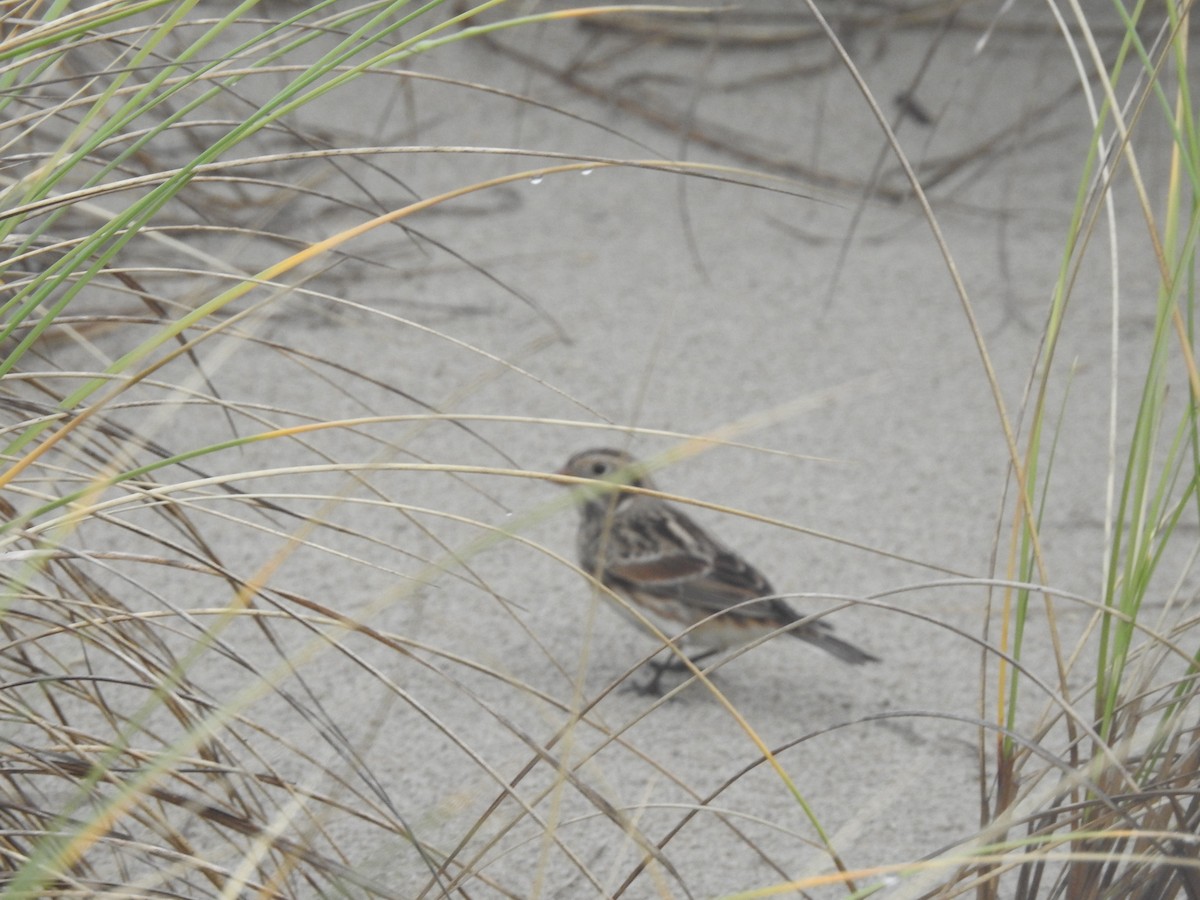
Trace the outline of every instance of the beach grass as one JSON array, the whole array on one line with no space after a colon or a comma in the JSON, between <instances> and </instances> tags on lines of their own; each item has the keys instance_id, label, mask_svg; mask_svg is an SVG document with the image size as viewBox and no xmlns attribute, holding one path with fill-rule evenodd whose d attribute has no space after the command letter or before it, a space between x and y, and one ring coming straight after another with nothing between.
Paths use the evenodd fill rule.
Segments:
<instances>
[{"instance_id":1,"label":"beach grass","mask_svg":"<svg viewBox=\"0 0 1200 900\"><path fill-rule=\"evenodd\" d=\"M1018 398L1006 393L927 171L911 160L848 35L905 26L939 40L951 26L988 33L930 5L828 22L819 4L741 20L681 7L582 8L507 4L129 2L0 6L0 300L3 304L3 607L0 874L3 896L551 896L565 882L575 896L695 896L675 851L701 819L760 868L726 896L1196 897L1200 894L1195 584L1200 377L1194 359L1200 159L1188 7L1061 11L1059 40L1078 68L1069 95L1091 115L1092 139L1070 166L1079 185ZM729 415L722 428L683 433L614 420L536 373L528 361L568 340L569 328L493 259L441 239L424 217L456 214L463 247L474 247L513 187L617 171L811 203L821 190L918 209L954 288L1009 466L980 512L996 521L990 571L940 571L925 582L790 597L948 633L976 657L977 706L957 714L976 741L978 824L917 859L891 859L845 840L796 777L789 756L821 736L802 729L776 742L706 668L689 673L755 757L704 784L639 748L636 729L698 693L684 684L617 717L606 707L659 647L638 645L601 690L590 679L596 609L586 580L543 529L571 518L550 463L531 469L505 435L541 432L584 445L643 441L665 449L650 464L666 467L722 448L756 458L799 459L757 440L762 430L823 402L821 397ZM768 49L785 37L824 48L821 68L855 82L888 164L855 179L767 156L757 143L597 81L501 37L571 28L649 35L650 45L719 53L725 40ZM1094 595L1058 582L1044 549L1070 507L1059 448L1078 389L1062 352L1083 302L1111 320L1108 375L1105 510L1094 548ZM511 145L466 127L459 143L379 140L370 127L305 119L304 113L377 90L419 124L454 118L448 107L418 99L422 92L543 110L586 124L597 152ZM369 302L355 288L371 271L400 286L449 268L486 282L531 324L525 345L499 351L456 325L476 314L468 299L433 310ZM578 586L589 642L565 652L490 567L498 552ZM473 45L559 84L554 101L515 93L439 67ZM309 336L276 338L279 321L330 316L391 341L394 369ZM938 565L758 512L667 492L700 512L855 548L865 560ZM599 760L617 747L680 799L631 809ZM575 415L560 419L468 403L506 379L557 396ZM983 596L975 630L908 608L905 596L919 590ZM655 153L584 100L719 156L717 163ZM424 806L392 757L434 762L441 754L467 763ZM805 830L769 820L739 793L746 784L798 811ZM515 660L465 637L476 615L523 648ZM1106 303L1079 296L1080 271L1098 260L1113 273ZM1121 325L1132 305L1150 321L1148 341L1125 341ZM1151 256L1158 281L1129 289L1119 274ZM447 585L475 600L466 614L437 611ZM416 343L441 366L442 378L405 367ZM412 190L396 160L418 160L420 180L437 188ZM575 835L608 834L622 849L606 856ZM866 733L878 716L859 711L834 729ZM822 861L813 875L787 862L796 846ZM946 717L934 709L904 712L919 727ZM1134 208L1142 240L1117 239Z\"/></svg>"}]
</instances>

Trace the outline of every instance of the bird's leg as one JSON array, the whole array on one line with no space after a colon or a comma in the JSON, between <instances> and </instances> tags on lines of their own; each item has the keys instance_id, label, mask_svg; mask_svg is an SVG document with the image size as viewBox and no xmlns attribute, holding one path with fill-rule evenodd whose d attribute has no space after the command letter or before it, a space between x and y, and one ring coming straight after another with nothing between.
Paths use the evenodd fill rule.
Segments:
<instances>
[{"instance_id":1,"label":"bird's leg","mask_svg":"<svg viewBox=\"0 0 1200 900\"><path fill-rule=\"evenodd\" d=\"M650 660L648 665L654 673L651 679L643 684L633 684L632 689L637 693L643 695L661 696L663 692L661 685L662 675L667 672L676 672L690 669L688 663L695 665L719 652L719 648L711 648L688 658L687 661L673 653L664 661Z\"/></svg>"}]
</instances>

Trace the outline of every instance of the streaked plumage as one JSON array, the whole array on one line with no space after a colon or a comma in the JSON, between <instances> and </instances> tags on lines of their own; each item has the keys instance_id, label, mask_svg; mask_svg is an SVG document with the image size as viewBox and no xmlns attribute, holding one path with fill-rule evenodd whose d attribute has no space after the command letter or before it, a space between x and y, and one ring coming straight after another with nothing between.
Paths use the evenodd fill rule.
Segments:
<instances>
[{"instance_id":1,"label":"streaked plumage","mask_svg":"<svg viewBox=\"0 0 1200 900\"><path fill-rule=\"evenodd\" d=\"M749 642L803 618L777 597L768 579L734 552L717 541L680 509L655 498L615 490L600 492L582 501L577 547L581 567L610 589L636 606L670 638L715 614L725 613L691 630L683 639L695 659ZM648 478L637 471L636 459L623 451L599 447L573 455L559 474L653 488ZM823 620L813 620L786 632L821 648L849 664L877 661L876 657L832 635L832 626ZM677 661L659 666L648 689L656 691L663 669L680 667ZM746 603L757 598L766 598L762 602Z\"/></svg>"}]
</instances>

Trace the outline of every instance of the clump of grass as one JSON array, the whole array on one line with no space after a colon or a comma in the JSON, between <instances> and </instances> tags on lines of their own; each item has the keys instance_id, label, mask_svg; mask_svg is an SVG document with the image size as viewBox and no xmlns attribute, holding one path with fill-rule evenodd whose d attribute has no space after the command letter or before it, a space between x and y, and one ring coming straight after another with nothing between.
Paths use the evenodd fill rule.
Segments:
<instances>
[{"instance_id":1,"label":"clump of grass","mask_svg":"<svg viewBox=\"0 0 1200 900\"><path fill-rule=\"evenodd\" d=\"M294 113L372 73L386 72L395 83L416 75L397 67L447 44L524 22L478 19L497 2L452 15L438 2L412 11L404 3L342 4L327 2L251 12L256 4L122 3L4 14L0 78L4 166L0 195L5 320L1 407L5 413L3 653L2 878L6 897L81 894L224 896L402 895L389 865L399 859L438 878L458 876L458 866L414 833L355 739L348 737L304 667L316 656L337 652L357 675L392 697L407 697L354 640L394 658L415 657L412 643L369 627L369 616L276 587L274 576L291 556L306 551L365 566L362 550L382 542L331 513L369 479L370 467L336 462L320 445L320 432L343 432L388 465L404 442L370 432L381 418L366 396L408 406L410 432L445 421L430 402L353 364L262 336L275 304L287 296L337 301L306 286L315 268L360 262L340 246L441 200L387 209L344 166L399 184L370 157L415 149L366 146L353 154L295 123ZM224 399L212 374L237 353L256 353L264 372L334 384L363 416L346 424L263 400ZM285 443L345 480L298 494L250 486L233 456L263 442ZM315 246L290 218L300 196L367 224L326 234ZM445 570L449 545L425 528L424 547L393 546L431 574ZM180 420L203 435L209 423L227 430L223 440L179 441ZM239 541L276 546L250 562L237 558ZM416 519L391 497L367 485L376 505ZM493 454L501 451L466 424L454 426ZM365 861L383 845L393 846L388 864ZM259 477L295 474L286 462ZM470 182L440 199L489 186ZM345 834L374 836L347 846Z\"/></svg>"},{"instance_id":2,"label":"clump of grass","mask_svg":"<svg viewBox=\"0 0 1200 900\"><path fill-rule=\"evenodd\" d=\"M1025 405L1023 448L1012 442L1012 536L1006 576L1016 583L1001 587L996 665L998 713L991 727L994 770L983 773L982 828L971 851L984 856L923 896L1038 897L1191 897L1200 893L1200 848L1195 838L1200 812L1194 790L1200 753L1199 645L1188 577L1195 555L1187 524L1200 508L1196 409L1200 394L1194 351L1200 150L1191 85L1187 10L1172 5L1147 41L1142 8L1125 16L1120 49L1107 61L1099 52L1093 22L1077 10L1067 37L1093 117L1095 135L1081 169L1078 196ZM1123 347L1118 327L1123 301L1114 284L1112 303L1112 396L1109 436L1110 470L1101 595L1082 633L1071 633L1060 620L1061 601L1043 587L1049 578L1041 549L1055 501L1053 473L1059 418L1048 402L1063 371L1056 360L1081 266L1108 234L1110 266L1116 274L1121 253L1114 238L1115 194L1126 186L1140 212L1159 272L1152 339L1147 350ZM1058 684L1045 686L1050 702L1032 732L1021 725L1032 704L1020 662L1033 638L1047 640L1053 649ZM1166 193L1156 198L1142 178L1147 156L1163 145L1150 137L1160 122L1169 130ZM1143 379L1140 400L1132 411L1119 407L1117 386L1134 372Z\"/></svg>"},{"instance_id":3,"label":"clump of grass","mask_svg":"<svg viewBox=\"0 0 1200 900\"><path fill-rule=\"evenodd\" d=\"M717 167L555 154L418 198L382 159L452 150L400 142L350 147L295 114L382 73L403 103L415 58L468 39L517 55L497 38L505 28L574 18L663 42L762 46L793 26L792 40L828 41L819 67L853 62L814 9L806 19L688 18L601 18L584 9L492 20L500 2L467 9L329 3L203 10L197 3L98 4L35 23L11 19L0 52L4 346L3 600L0 864L6 896L89 894L215 896L538 894L562 864L576 890L620 896L643 884L689 897L690 874L675 865L672 843L704 817L722 841L780 879L768 893L838 884L863 896L887 884L920 896L1198 896L1196 622L1182 587L1164 589L1161 568L1182 543L1197 500L1197 372L1192 354L1200 167L1185 10L1170 6L1161 34L1148 46L1130 17L1114 64L1100 60L1087 19L1074 22L1083 72L1099 73L1093 140L1027 400L1018 423L1005 406L964 286L958 285L1005 428L1012 462L1011 549L1004 577L969 581L995 587L1001 628L973 638L983 644L980 830L933 857L859 872L779 761L814 735L771 747L708 678L701 678L754 746L757 758L703 791L639 748L629 733L661 703L615 725L596 709L621 680L588 698L578 668L531 628L485 569L482 551L504 545L563 561L522 532L546 512L508 518L503 492L473 479L524 474L493 429L555 427L549 421L443 412L500 374L543 385L519 365L396 312L330 293L322 276L383 266L397 284L430 267L430 246L470 272L503 283L489 268L417 231L414 214L545 174L625 164L763 185L767 179ZM1113 352L1124 373L1139 367L1145 385L1136 415L1112 412L1113 475L1103 593L1083 634L1064 633L1055 605L1088 601L1053 589L1040 563L1046 510L1053 508L1054 363L1077 270L1124 183L1134 187L1161 270L1152 346L1144 360ZM448 367L468 358L475 368L438 396L398 376L269 334L281 303L365 317L382 335L444 342ZM398 606L419 625L423 593L449 581L482 598L571 689L567 700L480 654L381 620ZM797 840L829 860L834 874L802 881L723 800L757 772L772 768L813 833ZM801 168L644 96L601 88L574 65L556 69L526 53L525 66L765 169L845 187L842 175ZM610 799L588 768L616 747L678 793L679 809L628 809ZM440 805L412 810L396 785L442 755L468 760L480 783L445 786ZM225 396L221 367L253 355L261 388L328 385L353 412L320 410L307 396ZM1160 204L1140 178L1139 128L1156 116L1171 128L1170 191ZM983 146L920 176L906 159L867 193L900 200L976 160ZM1036 603L1041 603L1058 683L1039 682L1025 660ZM501 285L542 323L524 353L562 339L563 328L514 286ZM460 466L419 449L429 433L498 463ZM587 856L592 836L617 834L632 857L613 864ZM336 577L314 585L289 581L289 562L305 556ZM941 7L888 12L885 24L926 23ZM377 715L349 723L338 706L376 697ZM509 749L502 766L480 749L485 728ZM360 255L356 238L385 234L387 253ZM851 9L842 25L880 27L874 12ZM1050 698L1044 715L1028 714L1033 695ZM886 596L832 601L891 605ZM519 715L496 697L520 697Z\"/></svg>"},{"instance_id":4,"label":"clump of grass","mask_svg":"<svg viewBox=\"0 0 1200 900\"><path fill-rule=\"evenodd\" d=\"M547 552L487 519L506 505L466 476L518 468L482 423L440 409L504 374L534 379L518 366L405 314L328 292L326 275L384 267L395 284L429 272L429 247L538 312L541 328L515 357L563 339L562 327L496 274L407 221L459 197L561 172L620 165L748 179L710 167L547 153L500 176L470 179L428 197L413 195L381 158L468 151L403 143L351 146L299 114L331 96L382 75L400 99L415 78L487 97L489 88L405 69L423 54L513 27L595 15L586 9L487 19L500 2L450 12L448 4L326 3L216 7L148 2L46 10L45 20L9 19L0 58L3 166L0 200L5 354L0 366L5 444L1 540L6 562L3 599L2 880L5 896L98 895L410 896L482 883L508 896L523 896L530 877L495 875L487 867L499 841L525 842L528 822L597 890L602 881L537 810L546 790L500 772L480 751L484 724L531 753L530 770L557 769L556 742L534 741L487 693L502 689L567 721L609 733L604 724L484 660L376 623L389 608L419 617L421 592L440 580L465 585L520 619L473 566L481 550L507 540ZM437 341L466 373L432 400L391 372L271 332L277 317L312 313L368 317L379 339ZM499 797L463 834L453 813L458 791L439 754L468 759ZM565 766L554 789L570 784L663 870L674 867L628 816ZM412 448L435 429L503 466L455 466ZM411 776L399 757L446 789L444 807L410 809L397 785ZM421 494L409 475L443 477L467 511ZM288 400L271 395L296 385L321 387L341 402L334 415L317 407L312 389ZM311 571L341 573L321 588L288 580L295 559L305 557ZM253 361L248 397L224 375L246 358ZM385 232L387 253L361 256L353 240ZM368 709L376 696L378 716L346 716L337 701ZM557 654L527 630L529 644L562 670ZM475 155L512 158L512 152L481 147Z\"/></svg>"}]
</instances>

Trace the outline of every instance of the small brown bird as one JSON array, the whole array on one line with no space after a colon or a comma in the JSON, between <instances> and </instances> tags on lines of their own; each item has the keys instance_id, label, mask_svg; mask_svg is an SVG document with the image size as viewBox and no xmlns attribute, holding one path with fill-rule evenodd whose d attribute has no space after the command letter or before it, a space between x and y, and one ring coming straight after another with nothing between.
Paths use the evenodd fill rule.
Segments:
<instances>
[{"instance_id":1,"label":"small brown bird","mask_svg":"<svg viewBox=\"0 0 1200 900\"><path fill-rule=\"evenodd\" d=\"M581 506L582 519L577 540L580 567L642 612L662 632L673 639L694 625L681 640L698 651L689 657L693 662L748 642L800 621L801 617L776 595L766 578L734 552L713 538L681 510L656 498L617 490L599 492L584 499ZM558 474L654 489L652 484L629 453L599 447L573 455ZM787 632L819 647L850 664L874 663L878 658L832 635L832 626L823 620L812 620ZM651 662L655 675L640 691L657 694L664 671L686 669L683 661L673 656L666 662ZM641 624L628 610L618 607L632 621Z\"/></svg>"}]
</instances>

